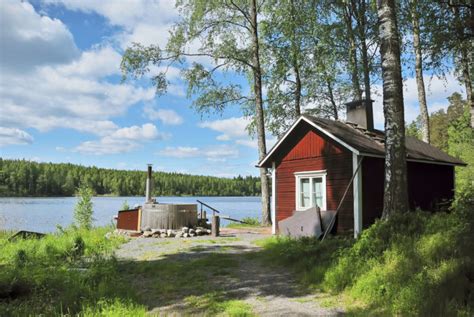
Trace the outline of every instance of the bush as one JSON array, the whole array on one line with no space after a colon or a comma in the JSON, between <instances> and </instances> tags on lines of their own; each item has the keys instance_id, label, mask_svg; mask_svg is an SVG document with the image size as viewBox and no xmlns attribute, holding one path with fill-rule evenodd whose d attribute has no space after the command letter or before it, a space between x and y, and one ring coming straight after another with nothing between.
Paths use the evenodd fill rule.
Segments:
<instances>
[{"instance_id":1,"label":"bush","mask_svg":"<svg viewBox=\"0 0 474 317\"><path fill-rule=\"evenodd\" d=\"M336 237L332 237L322 242L316 239L271 238L260 242L264 247L264 259L270 264L278 264L293 268L300 276L304 284L336 294L343 294L366 306L362 315L372 314L375 309L377 315L383 312L393 315L412 316L431 316L472 315L474 310L474 204L471 197L458 198L449 213L430 213L418 211L393 215L388 221L379 221L364 231L357 241Z\"/></svg>"},{"instance_id":2,"label":"bush","mask_svg":"<svg viewBox=\"0 0 474 317\"><path fill-rule=\"evenodd\" d=\"M0 306L0 316L61 315L81 315L81 311L85 310L84 315L107 315L107 311L113 311L113 307L107 308L103 302L112 303L116 300L121 302L123 307L138 311L137 305L131 305L121 299L133 300L134 295L129 288L127 282L121 279L116 260L112 256L112 251L120 244L125 241L123 237L114 237L107 239L103 236L112 228L96 228L92 230L80 229L67 229L55 234L49 234L41 239L27 239L8 242L6 238L0 238Z\"/></svg>"},{"instance_id":3,"label":"bush","mask_svg":"<svg viewBox=\"0 0 474 317\"><path fill-rule=\"evenodd\" d=\"M88 229L92 228L93 214L93 209L92 196L93 194L92 189L83 185L78 189L78 194L79 198L74 211L74 217L75 225L81 228Z\"/></svg>"},{"instance_id":4,"label":"bush","mask_svg":"<svg viewBox=\"0 0 474 317\"><path fill-rule=\"evenodd\" d=\"M326 272L323 285L328 290L334 292L346 291L355 298L360 299L372 306L383 306L391 314L412 315L449 315L464 311L471 311L474 303L465 295L473 292L472 283L468 278L472 274L474 263L473 228L474 206L468 202L463 202L453 212L431 214L420 211L396 215L387 221L379 221L365 231L355 244L341 253L333 267Z\"/></svg>"}]
</instances>

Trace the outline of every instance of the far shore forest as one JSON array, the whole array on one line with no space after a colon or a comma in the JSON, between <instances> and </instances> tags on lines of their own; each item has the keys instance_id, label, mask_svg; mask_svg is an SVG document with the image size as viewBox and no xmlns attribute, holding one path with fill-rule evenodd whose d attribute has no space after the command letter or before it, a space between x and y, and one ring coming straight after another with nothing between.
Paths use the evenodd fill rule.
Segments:
<instances>
[{"instance_id":1,"label":"far shore forest","mask_svg":"<svg viewBox=\"0 0 474 317\"><path fill-rule=\"evenodd\" d=\"M68 164L41 163L23 160L8 160L0 158L0 197L44 197L48 196L63 197L76 195L78 186L84 185L92 190L94 195L129 196L144 196L146 176L145 167L143 171L135 170L131 171L99 168ZM252 176L228 178L184 174L180 173L154 172L153 176L154 182L153 196L257 196L260 191L260 183L258 178Z\"/></svg>"}]
</instances>

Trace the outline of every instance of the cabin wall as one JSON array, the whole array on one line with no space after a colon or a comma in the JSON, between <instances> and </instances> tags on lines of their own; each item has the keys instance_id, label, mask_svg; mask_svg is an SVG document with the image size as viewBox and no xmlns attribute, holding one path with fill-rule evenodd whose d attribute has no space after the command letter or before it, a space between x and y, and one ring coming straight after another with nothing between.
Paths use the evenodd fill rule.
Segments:
<instances>
[{"instance_id":1,"label":"cabin wall","mask_svg":"<svg viewBox=\"0 0 474 317\"><path fill-rule=\"evenodd\" d=\"M327 209L332 211L336 209L352 176L352 153L337 144L313 128L304 127L294 131L286 144L282 144L283 148L281 156L277 162L276 175L277 182L276 189L277 200L276 203L276 216L278 222L291 216L296 208L296 185L295 172L326 170L326 183ZM336 223L336 227L338 232L353 230L354 225L353 210L353 191L351 185L340 211Z\"/></svg>"},{"instance_id":2,"label":"cabin wall","mask_svg":"<svg viewBox=\"0 0 474 317\"><path fill-rule=\"evenodd\" d=\"M410 209L420 208L424 210L434 210L437 203L454 198L454 167L447 165L422 163L407 161L408 190L409 202ZM371 225L376 219L381 217L383 209L384 173L384 158L364 157L362 168L363 174L363 224L365 228Z\"/></svg>"},{"instance_id":3,"label":"cabin wall","mask_svg":"<svg viewBox=\"0 0 474 317\"><path fill-rule=\"evenodd\" d=\"M117 227L118 229L129 230L138 230L139 217L139 213L138 209L134 209L130 210L123 210L118 212Z\"/></svg>"}]
</instances>

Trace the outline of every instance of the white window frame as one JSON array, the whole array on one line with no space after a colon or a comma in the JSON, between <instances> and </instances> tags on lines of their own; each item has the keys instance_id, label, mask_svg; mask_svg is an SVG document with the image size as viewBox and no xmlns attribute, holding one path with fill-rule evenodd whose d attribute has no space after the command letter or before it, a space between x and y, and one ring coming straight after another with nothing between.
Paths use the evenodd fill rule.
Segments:
<instances>
[{"instance_id":1,"label":"white window frame","mask_svg":"<svg viewBox=\"0 0 474 317\"><path fill-rule=\"evenodd\" d=\"M301 179L306 178L310 178L310 206L313 206L313 183L312 178L322 178L322 183L323 205L320 210L327 210L327 199L326 178L327 174L326 170L320 170L318 171L310 171L296 172L294 173L296 186L295 187L295 195L296 199L295 200L296 210L304 210L312 207L301 207Z\"/></svg>"}]
</instances>

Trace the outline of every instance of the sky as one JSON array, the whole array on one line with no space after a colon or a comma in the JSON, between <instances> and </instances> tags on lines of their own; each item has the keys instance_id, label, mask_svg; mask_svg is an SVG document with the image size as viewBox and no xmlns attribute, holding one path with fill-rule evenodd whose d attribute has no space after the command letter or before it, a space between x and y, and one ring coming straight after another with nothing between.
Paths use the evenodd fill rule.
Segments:
<instances>
[{"instance_id":1,"label":"sky","mask_svg":"<svg viewBox=\"0 0 474 317\"><path fill-rule=\"evenodd\" d=\"M186 88L177 68L171 68L166 77L170 84L167 94L157 97L148 80L121 82L120 63L124 50L134 42L165 46L171 26L179 17L172 0L45 0L31 1L1 0L0 5L0 157L45 162L67 162L89 166L124 169L145 169L146 163L152 163L155 170L227 177L259 174L255 166L258 159L256 140L248 136L246 129L248 121L237 107L226 109L222 115L200 115L191 107L192 101L186 98ZM426 76L428 106L430 113L447 107L447 97L456 91L463 93L462 87L451 73L444 79ZM411 122L419 114L415 79L406 72L404 93L406 122ZM374 95L374 120L376 128L383 128L381 83L373 85ZM276 141L272 136L268 136L270 146Z\"/></svg>"}]
</instances>

